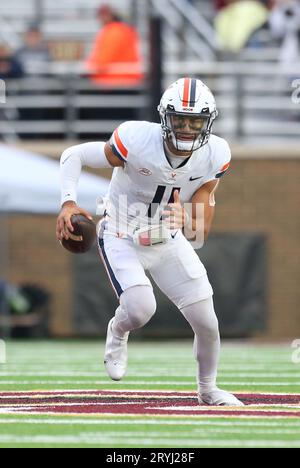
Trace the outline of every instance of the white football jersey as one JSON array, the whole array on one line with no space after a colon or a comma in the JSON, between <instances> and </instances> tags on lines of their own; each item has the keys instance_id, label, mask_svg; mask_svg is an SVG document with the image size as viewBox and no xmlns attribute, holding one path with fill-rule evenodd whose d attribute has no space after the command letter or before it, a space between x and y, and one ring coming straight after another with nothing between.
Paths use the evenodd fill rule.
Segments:
<instances>
[{"instance_id":1,"label":"white football jersey","mask_svg":"<svg viewBox=\"0 0 300 468\"><path fill-rule=\"evenodd\" d=\"M130 121L122 124L113 134L110 142L115 155L125 162L125 168L115 168L110 186L106 209L108 222L107 227L108 231L122 235L131 235L136 228L144 226L155 220L159 222L161 212L170 203L174 203L174 190L179 190L182 203L188 203L199 188L207 182L221 178L229 168L231 157L230 147L225 140L214 135L210 137L208 144L196 151L176 169L171 166L165 152L161 125L143 121Z\"/></svg>"}]
</instances>

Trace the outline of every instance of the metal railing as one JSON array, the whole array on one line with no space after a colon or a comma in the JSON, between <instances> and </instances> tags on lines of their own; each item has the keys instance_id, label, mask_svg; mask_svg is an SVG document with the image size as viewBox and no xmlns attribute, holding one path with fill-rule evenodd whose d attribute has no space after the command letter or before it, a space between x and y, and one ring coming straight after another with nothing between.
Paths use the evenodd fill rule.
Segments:
<instances>
[{"instance_id":1,"label":"metal railing","mask_svg":"<svg viewBox=\"0 0 300 468\"><path fill-rule=\"evenodd\" d=\"M53 72L51 76L7 81L7 103L0 105L0 135L5 138L33 136L37 138L48 137L75 139L86 138L97 138L104 135L109 135L122 121L136 119L147 119L151 100L146 85L139 88L126 88L114 91L94 85L88 78L81 77L77 72L65 74L61 69L59 74ZM220 114L213 130L218 134L238 141L278 139L298 140L300 136L300 81L295 81L300 75L300 67L283 68L278 65L259 65L254 67L248 63L214 63L198 64L194 62L165 62L164 67L164 88L179 77L190 75L204 80L215 94Z\"/></svg>"},{"instance_id":2,"label":"metal railing","mask_svg":"<svg viewBox=\"0 0 300 468\"><path fill-rule=\"evenodd\" d=\"M219 46L214 29L206 19L201 15L200 11L187 0L151 0L152 12L153 15L159 15L164 21L163 39L169 55L173 56L178 60L184 56L191 56L206 61L216 59L216 54L219 50Z\"/></svg>"},{"instance_id":3,"label":"metal railing","mask_svg":"<svg viewBox=\"0 0 300 468\"><path fill-rule=\"evenodd\" d=\"M209 86L216 97L220 115L213 130L222 136L229 137L239 141L247 141L289 139L300 139L300 103L297 97L297 88L300 89L300 83L296 81L300 74L300 66L282 66L278 64L257 64L253 65L246 62L223 62L198 64L193 61L184 63L168 62L164 64L165 86L167 86L179 77L190 76L202 79Z\"/></svg>"},{"instance_id":4,"label":"metal railing","mask_svg":"<svg viewBox=\"0 0 300 468\"><path fill-rule=\"evenodd\" d=\"M106 135L110 133L128 117L132 119L139 119L145 117L149 103L149 99L146 89L142 86L138 88L129 87L112 91L108 88L94 85L89 78L84 78L76 74L60 74L49 77L37 76L29 78L10 80L6 81L6 104L0 104L0 136L5 140L19 139L25 137L41 138L54 136L58 139L62 138L71 139L78 139L83 135Z\"/></svg>"}]
</instances>

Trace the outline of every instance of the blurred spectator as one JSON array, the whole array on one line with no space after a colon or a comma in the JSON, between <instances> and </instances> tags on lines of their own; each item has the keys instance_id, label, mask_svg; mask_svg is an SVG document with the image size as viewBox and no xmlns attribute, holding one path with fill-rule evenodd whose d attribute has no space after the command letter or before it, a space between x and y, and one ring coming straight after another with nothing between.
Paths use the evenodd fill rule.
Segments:
<instances>
[{"instance_id":1,"label":"blurred spectator","mask_svg":"<svg viewBox=\"0 0 300 468\"><path fill-rule=\"evenodd\" d=\"M32 25L25 34L24 39L24 46L17 52L17 56L23 67L26 73L31 74L35 74L39 72L43 71L47 68L47 64L52 60L51 57L48 46L44 39L41 31L38 26Z\"/></svg>"},{"instance_id":2,"label":"blurred spectator","mask_svg":"<svg viewBox=\"0 0 300 468\"><path fill-rule=\"evenodd\" d=\"M21 78L23 75L23 69L21 64L17 58L6 44L0 44L0 79L4 80L6 79Z\"/></svg>"},{"instance_id":3,"label":"blurred spectator","mask_svg":"<svg viewBox=\"0 0 300 468\"><path fill-rule=\"evenodd\" d=\"M215 24L218 37L221 44L226 52L239 53L248 43L254 34L266 24L268 19L269 13L266 7L259 0L226 0L227 6L221 9L216 18Z\"/></svg>"},{"instance_id":4,"label":"blurred spectator","mask_svg":"<svg viewBox=\"0 0 300 468\"><path fill-rule=\"evenodd\" d=\"M273 9L270 15L269 22L271 32L273 36L281 42L281 49L279 59L282 63L290 63L292 64L299 61L300 57L300 3L296 0L273 0Z\"/></svg>"},{"instance_id":5,"label":"blurred spectator","mask_svg":"<svg viewBox=\"0 0 300 468\"><path fill-rule=\"evenodd\" d=\"M1 306L0 311L1 311L5 301L7 305L10 312L15 314L20 315L28 313L30 306L27 300L21 292L20 288L15 285L6 282L0 279L0 304Z\"/></svg>"},{"instance_id":6,"label":"blurred spectator","mask_svg":"<svg viewBox=\"0 0 300 468\"><path fill-rule=\"evenodd\" d=\"M135 85L140 83L143 79L142 68L142 61L140 53L140 44L138 34L135 28L123 22L117 14L112 9L109 5L103 5L99 10L98 17L103 27L97 36L91 53L86 62L88 70L95 73L91 79L98 84L113 86ZM134 73L128 72L128 69Z\"/></svg>"},{"instance_id":7,"label":"blurred spectator","mask_svg":"<svg viewBox=\"0 0 300 468\"><path fill-rule=\"evenodd\" d=\"M51 296L48 291L38 286L29 284L19 285L14 285L0 279L0 332L9 325L12 338L21 337L21 338L30 337L44 337L49 335L48 327L49 329L48 317L50 312L49 307L51 300ZM9 322L6 321L9 316Z\"/></svg>"}]
</instances>

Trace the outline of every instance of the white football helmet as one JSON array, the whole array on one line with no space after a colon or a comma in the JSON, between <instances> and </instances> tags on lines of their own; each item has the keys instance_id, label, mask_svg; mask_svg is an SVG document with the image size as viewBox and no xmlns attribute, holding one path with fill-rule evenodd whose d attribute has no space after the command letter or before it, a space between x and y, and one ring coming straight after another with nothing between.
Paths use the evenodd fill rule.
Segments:
<instances>
[{"instance_id":1,"label":"white football helmet","mask_svg":"<svg viewBox=\"0 0 300 468\"><path fill-rule=\"evenodd\" d=\"M163 132L164 140L171 140L175 148L179 151L192 152L204 146L208 141L211 134L212 126L218 115L215 99L212 93L209 89L201 80L190 78L183 78L172 84L165 92L162 97L158 110L160 115Z\"/></svg>"}]
</instances>

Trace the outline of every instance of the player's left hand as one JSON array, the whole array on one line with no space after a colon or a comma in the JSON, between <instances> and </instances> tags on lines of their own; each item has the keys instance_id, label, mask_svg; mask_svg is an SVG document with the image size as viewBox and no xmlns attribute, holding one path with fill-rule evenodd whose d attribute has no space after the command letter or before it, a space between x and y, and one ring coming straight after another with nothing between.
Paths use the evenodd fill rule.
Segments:
<instances>
[{"instance_id":1,"label":"player's left hand","mask_svg":"<svg viewBox=\"0 0 300 468\"><path fill-rule=\"evenodd\" d=\"M182 229L186 223L186 219L187 215L186 211L182 205L180 198L180 193L177 189L174 193L174 203L168 205L167 209L162 213L164 221L167 227L171 230Z\"/></svg>"}]
</instances>

